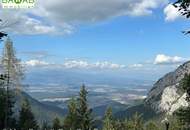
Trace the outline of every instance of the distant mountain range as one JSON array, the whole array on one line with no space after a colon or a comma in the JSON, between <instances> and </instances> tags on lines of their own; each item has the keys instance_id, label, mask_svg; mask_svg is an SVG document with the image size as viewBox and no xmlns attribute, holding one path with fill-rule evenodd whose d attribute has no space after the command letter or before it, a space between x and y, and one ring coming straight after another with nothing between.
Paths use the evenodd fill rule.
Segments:
<instances>
[{"instance_id":1,"label":"distant mountain range","mask_svg":"<svg viewBox=\"0 0 190 130\"><path fill-rule=\"evenodd\" d=\"M65 85L78 88L83 84L92 85L101 85L116 86L117 88L122 87L136 88L139 87L140 89L139 85L144 86L143 88L150 89L150 84L151 86L154 81L150 80L146 80L129 78L130 76L123 75L118 73L99 72L83 71L76 70L58 69L45 69L41 68L43 69L34 69L26 72L26 77L24 81L26 84L33 85L42 85L46 86L53 85Z\"/></svg>"}]
</instances>

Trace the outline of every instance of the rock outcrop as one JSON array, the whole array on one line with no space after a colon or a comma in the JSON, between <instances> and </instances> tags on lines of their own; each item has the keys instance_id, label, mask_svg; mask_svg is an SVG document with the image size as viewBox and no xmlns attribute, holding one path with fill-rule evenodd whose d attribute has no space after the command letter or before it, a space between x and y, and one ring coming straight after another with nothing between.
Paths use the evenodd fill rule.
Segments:
<instances>
[{"instance_id":1,"label":"rock outcrop","mask_svg":"<svg viewBox=\"0 0 190 130\"><path fill-rule=\"evenodd\" d=\"M146 104L150 105L153 110L158 113L166 113L171 115L174 111L181 107L186 107L189 105L187 101L185 100L186 96L186 93L183 92L180 85L179 84L180 82L183 78L186 73L190 74L190 61L189 61L180 66L173 72L171 72L167 74L156 82L153 87L148 94L148 95L145 101Z\"/></svg>"}]
</instances>

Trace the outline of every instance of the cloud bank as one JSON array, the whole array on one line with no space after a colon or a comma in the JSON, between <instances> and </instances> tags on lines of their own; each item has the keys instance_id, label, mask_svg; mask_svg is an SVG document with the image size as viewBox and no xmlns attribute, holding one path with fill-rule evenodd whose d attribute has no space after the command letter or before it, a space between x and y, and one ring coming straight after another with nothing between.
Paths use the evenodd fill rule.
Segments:
<instances>
[{"instance_id":1,"label":"cloud bank","mask_svg":"<svg viewBox=\"0 0 190 130\"><path fill-rule=\"evenodd\" d=\"M37 60L31 60L24 62L24 66L25 65L28 67L43 67L54 68L52 67L56 68L73 69L120 69L125 68L125 65L118 64L109 62L107 61L91 63L87 61L83 60L67 60L62 64L49 63L45 61Z\"/></svg>"},{"instance_id":2,"label":"cloud bank","mask_svg":"<svg viewBox=\"0 0 190 130\"><path fill-rule=\"evenodd\" d=\"M45 0L47 1L42 0L38 0L34 9L30 9L22 10L24 9L16 10L12 10L0 9L0 16L3 20L7 20L11 23L17 23L6 30L18 34L26 34L30 35L37 34L70 34L75 31L75 28L77 25L91 23L100 22L104 21L121 16L142 16L151 15L153 12L153 10L168 3L168 0Z\"/></svg>"}]
</instances>

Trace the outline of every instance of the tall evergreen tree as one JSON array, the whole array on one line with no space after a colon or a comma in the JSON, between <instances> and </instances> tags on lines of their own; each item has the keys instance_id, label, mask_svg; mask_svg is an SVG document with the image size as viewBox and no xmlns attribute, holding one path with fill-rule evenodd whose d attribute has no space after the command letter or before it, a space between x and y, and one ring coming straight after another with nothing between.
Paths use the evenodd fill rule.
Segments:
<instances>
[{"instance_id":1,"label":"tall evergreen tree","mask_svg":"<svg viewBox=\"0 0 190 130\"><path fill-rule=\"evenodd\" d=\"M0 88L0 129L7 128L15 128L16 126L16 121L14 117L13 116L13 112L12 108L14 107L15 100L14 102L14 96L12 92L13 91L6 90L5 85L5 79L4 77L2 81L1 79Z\"/></svg>"},{"instance_id":2,"label":"tall evergreen tree","mask_svg":"<svg viewBox=\"0 0 190 130\"><path fill-rule=\"evenodd\" d=\"M7 77L6 82L7 80L6 85L7 85L7 89L15 89L19 90L21 86L21 81L23 78L23 67L20 60L18 59L17 59L14 47L13 48L13 43L10 39L9 37L5 42L5 45L3 51L3 55L1 61L1 63L3 67L4 73Z\"/></svg>"},{"instance_id":3,"label":"tall evergreen tree","mask_svg":"<svg viewBox=\"0 0 190 130\"><path fill-rule=\"evenodd\" d=\"M173 117L169 118L170 127L169 130L186 130L182 127L184 126L180 123L182 122L178 122L180 121L174 116L171 116Z\"/></svg>"},{"instance_id":4,"label":"tall evergreen tree","mask_svg":"<svg viewBox=\"0 0 190 130\"><path fill-rule=\"evenodd\" d=\"M22 106L21 109L19 119L18 126L19 124L19 129L21 130L25 130L32 129L37 130L38 128L38 126L37 121L36 121L34 116L31 110L31 108L28 100L26 98L25 101Z\"/></svg>"},{"instance_id":5,"label":"tall evergreen tree","mask_svg":"<svg viewBox=\"0 0 190 130\"><path fill-rule=\"evenodd\" d=\"M57 116L53 121L53 129L55 130L59 130L61 128L61 124L59 118Z\"/></svg>"},{"instance_id":6,"label":"tall evergreen tree","mask_svg":"<svg viewBox=\"0 0 190 130\"><path fill-rule=\"evenodd\" d=\"M131 119L129 121L130 130L143 130L144 128L143 119L142 121L142 116L137 113L135 113Z\"/></svg>"},{"instance_id":7,"label":"tall evergreen tree","mask_svg":"<svg viewBox=\"0 0 190 130\"><path fill-rule=\"evenodd\" d=\"M145 127L147 128L144 130L159 130L159 128L156 124L155 122L151 121L147 123Z\"/></svg>"},{"instance_id":8,"label":"tall evergreen tree","mask_svg":"<svg viewBox=\"0 0 190 130\"><path fill-rule=\"evenodd\" d=\"M78 102L78 108L77 112L79 120L78 119L79 127L80 129L85 130L90 130L94 128L94 121L92 115L92 109L89 108L87 101L87 95L88 93L85 87L85 85L82 85L79 95Z\"/></svg>"},{"instance_id":9,"label":"tall evergreen tree","mask_svg":"<svg viewBox=\"0 0 190 130\"><path fill-rule=\"evenodd\" d=\"M17 88L18 91L20 87L20 82L23 76L21 63L20 60L17 59L15 55L15 52L12 41L8 38L5 42L5 45L3 51L3 55L1 59L1 64L3 68L3 72L5 76L4 81L4 86L3 86L5 91L4 108L4 120L2 124L4 124L4 127L8 128L12 127L13 122L15 122L15 119L12 117L13 113L12 109L14 106L15 101L14 100L15 94L13 90L13 89Z\"/></svg>"},{"instance_id":10,"label":"tall evergreen tree","mask_svg":"<svg viewBox=\"0 0 190 130\"><path fill-rule=\"evenodd\" d=\"M5 118L5 109L6 103L5 105L6 94L4 88L0 88L0 129L1 129L5 128L4 124Z\"/></svg>"},{"instance_id":11,"label":"tall evergreen tree","mask_svg":"<svg viewBox=\"0 0 190 130\"><path fill-rule=\"evenodd\" d=\"M45 121L42 123L41 130L50 130L51 128L48 123L49 122Z\"/></svg>"},{"instance_id":12,"label":"tall evergreen tree","mask_svg":"<svg viewBox=\"0 0 190 130\"><path fill-rule=\"evenodd\" d=\"M110 106L106 111L105 114L103 124L103 130L115 130L114 127L114 121L112 113L112 110Z\"/></svg>"},{"instance_id":13,"label":"tall evergreen tree","mask_svg":"<svg viewBox=\"0 0 190 130\"><path fill-rule=\"evenodd\" d=\"M126 130L125 126L123 121L119 120L114 120L114 130Z\"/></svg>"},{"instance_id":14,"label":"tall evergreen tree","mask_svg":"<svg viewBox=\"0 0 190 130\"><path fill-rule=\"evenodd\" d=\"M64 121L64 129L67 130L76 130L78 127L78 122L77 107L77 103L75 99L73 98L72 98L69 103L68 106L68 113Z\"/></svg>"}]
</instances>

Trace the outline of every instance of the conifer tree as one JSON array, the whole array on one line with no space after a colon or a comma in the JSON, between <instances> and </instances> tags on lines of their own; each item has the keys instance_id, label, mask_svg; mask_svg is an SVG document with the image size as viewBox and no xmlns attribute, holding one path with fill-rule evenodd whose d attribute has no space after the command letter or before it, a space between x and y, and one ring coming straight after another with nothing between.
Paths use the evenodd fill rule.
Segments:
<instances>
[{"instance_id":1,"label":"conifer tree","mask_svg":"<svg viewBox=\"0 0 190 130\"><path fill-rule=\"evenodd\" d=\"M28 100L26 98L24 102L22 105L20 112L19 121L18 123L20 130L25 130L32 129L37 130L38 128L38 126L37 121L36 121L34 116L31 110L31 108Z\"/></svg>"},{"instance_id":2,"label":"conifer tree","mask_svg":"<svg viewBox=\"0 0 190 130\"><path fill-rule=\"evenodd\" d=\"M59 118L57 116L53 121L53 129L55 130L59 130L61 128L61 124Z\"/></svg>"},{"instance_id":3,"label":"conifer tree","mask_svg":"<svg viewBox=\"0 0 190 130\"><path fill-rule=\"evenodd\" d=\"M5 128L9 128L12 127L15 122L16 122L14 118L12 117L13 113L12 109L13 109L15 103L14 96L15 98L15 94L13 90L20 88L20 82L23 77L22 68L20 60L17 59L15 55L15 52L12 41L11 41L9 37L5 42L5 45L3 51L3 55L1 59L1 64L3 69L4 81L4 85L3 87L5 91L4 108L4 118L3 123Z\"/></svg>"},{"instance_id":4,"label":"conifer tree","mask_svg":"<svg viewBox=\"0 0 190 130\"><path fill-rule=\"evenodd\" d=\"M114 125L114 130L126 130L125 127L124 122L120 120L116 120L116 122L114 119L113 127Z\"/></svg>"},{"instance_id":5,"label":"conifer tree","mask_svg":"<svg viewBox=\"0 0 190 130\"><path fill-rule=\"evenodd\" d=\"M131 130L132 129L132 125L131 121L130 121L126 118L123 122L123 123L125 130Z\"/></svg>"},{"instance_id":6,"label":"conifer tree","mask_svg":"<svg viewBox=\"0 0 190 130\"><path fill-rule=\"evenodd\" d=\"M105 114L103 124L103 130L115 130L114 127L114 121L112 113L112 110L110 106L106 111Z\"/></svg>"},{"instance_id":7,"label":"conifer tree","mask_svg":"<svg viewBox=\"0 0 190 130\"><path fill-rule=\"evenodd\" d=\"M159 128L156 124L155 122L151 121L147 123L145 127L146 127L146 130L159 130Z\"/></svg>"},{"instance_id":8,"label":"conifer tree","mask_svg":"<svg viewBox=\"0 0 190 130\"><path fill-rule=\"evenodd\" d=\"M78 111L77 109L78 118L79 128L83 130L89 130L94 128L94 121L92 117L92 109L89 108L87 101L87 95L88 93L85 87L85 85L82 85L79 95L78 102Z\"/></svg>"},{"instance_id":9,"label":"conifer tree","mask_svg":"<svg viewBox=\"0 0 190 130\"><path fill-rule=\"evenodd\" d=\"M142 116L137 113L135 113L132 118L131 118L129 122L129 127L130 125L131 130L143 130L144 125L143 124Z\"/></svg>"},{"instance_id":10,"label":"conifer tree","mask_svg":"<svg viewBox=\"0 0 190 130\"><path fill-rule=\"evenodd\" d=\"M5 96L5 90L2 88L0 88L0 129L3 129L4 127L5 113L5 103L4 100L5 102L5 98L6 94Z\"/></svg>"},{"instance_id":11,"label":"conifer tree","mask_svg":"<svg viewBox=\"0 0 190 130\"><path fill-rule=\"evenodd\" d=\"M11 91L7 92L8 90L5 89L5 79L3 75L3 78L2 77L0 78L4 81L1 80L0 85L0 129L7 128L15 128L16 126L16 121L14 117L13 116L13 112L12 108L14 107L14 102L15 104L13 93Z\"/></svg>"},{"instance_id":12,"label":"conifer tree","mask_svg":"<svg viewBox=\"0 0 190 130\"><path fill-rule=\"evenodd\" d=\"M41 130L50 130L51 128L48 123L49 122L45 121L42 123Z\"/></svg>"},{"instance_id":13,"label":"conifer tree","mask_svg":"<svg viewBox=\"0 0 190 130\"><path fill-rule=\"evenodd\" d=\"M172 116L169 120L170 126L169 130L186 130L182 127L184 127L180 122L175 116Z\"/></svg>"},{"instance_id":14,"label":"conifer tree","mask_svg":"<svg viewBox=\"0 0 190 130\"><path fill-rule=\"evenodd\" d=\"M78 123L77 108L77 103L75 99L73 98L72 98L69 103L68 106L68 114L65 119L64 122L64 129L67 130L76 130L78 127Z\"/></svg>"},{"instance_id":15,"label":"conifer tree","mask_svg":"<svg viewBox=\"0 0 190 130\"><path fill-rule=\"evenodd\" d=\"M13 43L10 39L9 37L5 42L5 45L3 51L3 55L1 61L1 65L2 63L4 73L7 77L6 81L7 81L6 83L7 89L18 89L16 90L20 89L21 85L21 81L23 78L23 67L20 60L18 59L17 59L14 47L13 48Z\"/></svg>"}]
</instances>

